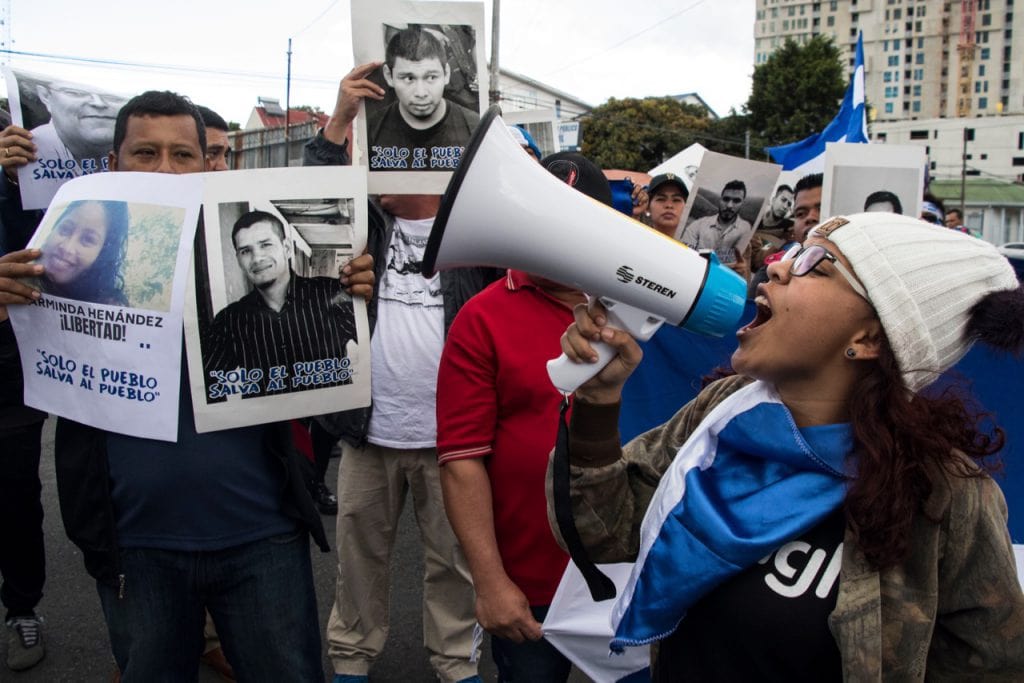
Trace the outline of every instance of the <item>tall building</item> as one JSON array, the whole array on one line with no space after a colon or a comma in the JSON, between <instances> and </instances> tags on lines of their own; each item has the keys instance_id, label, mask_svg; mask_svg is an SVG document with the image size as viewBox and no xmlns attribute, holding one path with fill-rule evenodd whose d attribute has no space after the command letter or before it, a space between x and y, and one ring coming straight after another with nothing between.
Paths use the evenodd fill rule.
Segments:
<instances>
[{"instance_id":1,"label":"tall building","mask_svg":"<svg viewBox=\"0 0 1024 683\"><path fill-rule=\"evenodd\" d=\"M755 45L755 64L762 64L787 38L803 44L816 35L830 35L851 66L858 33L863 33L866 78L865 91L871 119L878 122L917 119L987 116L1024 113L1024 7L1015 14L1013 0L756 0Z\"/></svg>"}]
</instances>

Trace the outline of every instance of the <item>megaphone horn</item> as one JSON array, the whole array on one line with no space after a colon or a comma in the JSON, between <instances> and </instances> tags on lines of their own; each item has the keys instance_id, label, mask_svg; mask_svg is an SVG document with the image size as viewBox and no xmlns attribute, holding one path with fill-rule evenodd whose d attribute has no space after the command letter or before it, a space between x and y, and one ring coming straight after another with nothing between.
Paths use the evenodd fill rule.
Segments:
<instances>
[{"instance_id":1,"label":"megaphone horn","mask_svg":"<svg viewBox=\"0 0 1024 683\"><path fill-rule=\"evenodd\" d=\"M480 121L445 192L426 247L423 268L427 274L456 267L485 266L522 270L602 297L619 320L610 322L641 339L650 337L663 320L700 333L721 336L734 330L744 307L746 284L734 271L719 264L713 254L703 255L573 189L552 175L525 153L508 132L497 106L492 106ZM598 349L598 364L574 364L563 358L548 367L557 388L568 392L599 371L615 354L609 347Z\"/></svg>"}]
</instances>

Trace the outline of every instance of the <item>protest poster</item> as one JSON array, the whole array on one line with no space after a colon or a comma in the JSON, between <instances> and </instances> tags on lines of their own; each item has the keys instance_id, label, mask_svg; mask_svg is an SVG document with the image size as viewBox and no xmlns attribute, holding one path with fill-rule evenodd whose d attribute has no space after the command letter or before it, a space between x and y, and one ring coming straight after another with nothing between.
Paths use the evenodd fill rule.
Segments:
<instances>
[{"instance_id":1,"label":"protest poster","mask_svg":"<svg viewBox=\"0 0 1024 683\"><path fill-rule=\"evenodd\" d=\"M386 90L384 100L363 99L361 115L356 120L356 149L359 163L369 170L368 188L371 193L443 193L482 112L487 107L488 73L484 56L483 3L473 2L415 2L407 0L355 0L352 4L352 25L354 58L357 65L379 60L385 63L367 77Z\"/></svg>"},{"instance_id":2,"label":"protest poster","mask_svg":"<svg viewBox=\"0 0 1024 683\"><path fill-rule=\"evenodd\" d=\"M62 184L28 246L41 249L44 274L34 283L43 295L31 305L8 307L20 352L25 381L25 405L109 431L145 438L176 440L181 362L181 331L186 277L201 196L202 176L120 173L87 175Z\"/></svg>"},{"instance_id":3,"label":"protest poster","mask_svg":"<svg viewBox=\"0 0 1024 683\"><path fill-rule=\"evenodd\" d=\"M829 142L826 146L822 196L821 219L831 216L872 211L885 211L912 216L920 216L927 160L925 148L920 146Z\"/></svg>"},{"instance_id":4,"label":"protest poster","mask_svg":"<svg viewBox=\"0 0 1024 683\"><path fill-rule=\"evenodd\" d=\"M754 233L754 226L759 224L781 169L779 165L739 158L705 150L702 158L675 238L693 249L712 249L722 263L733 263L744 252Z\"/></svg>"},{"instance_id":5,"label":"protest poster","mask_svg":"<svg viewBox=\"0 0 1024 683\"><path fill-rule=\"evenodd\" d=\"M18 169L18 177L23 209L46 209L60 185L73 178L107 170L108 154L111 150L117 113L127 100L127 96L108 92L93 86L4 67L13 123L30 131L37 150L37 160Z\"/></svg>"},{"instance_id":6,"label":"protest poster","mask_svg":"<svg viewBox=\"0 0 1024 683\"><path fill-rule=\"evenodd\" d=\"M364 169L349 167L312 167L224 172L206 175L200 226L197 231L185 313L185 333L191 395L197 432L203 432L321 414L370 405L369 332L364 300L350 297L339 282L340 268L365 249L367 228L366 179Z\"/></svg>"}]
</instances>

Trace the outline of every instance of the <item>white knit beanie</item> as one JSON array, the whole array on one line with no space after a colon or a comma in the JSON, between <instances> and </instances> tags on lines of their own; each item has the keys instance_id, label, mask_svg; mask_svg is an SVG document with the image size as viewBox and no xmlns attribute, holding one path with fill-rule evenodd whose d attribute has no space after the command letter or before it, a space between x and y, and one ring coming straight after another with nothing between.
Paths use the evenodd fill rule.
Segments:
<instances>
[{"instance_id":1,"label":"white knit beanie","mask_svg":"<svg viewBox=\"0 0 1024 683\"><path fill-rule=\"evenodd\" d=\"M971 308L989 292L1018 288L1018 282L1012 267L993 245L963 233L907 216L882 212L873 212L829 219L814 229L813 233L836 244L865 288L884 329L907 386L915 393L931 383L966 354L971 343L964 335Z\"/></svg>"}]
</instances>

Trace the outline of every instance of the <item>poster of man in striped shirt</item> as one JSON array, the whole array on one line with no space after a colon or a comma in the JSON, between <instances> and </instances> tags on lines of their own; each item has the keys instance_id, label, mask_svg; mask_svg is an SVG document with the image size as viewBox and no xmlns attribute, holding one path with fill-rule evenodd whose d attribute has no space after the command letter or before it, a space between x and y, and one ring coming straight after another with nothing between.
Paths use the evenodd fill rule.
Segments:
<instances>
[{"instance_id":1,"label":"poster of man in striped shirt","mask_svg":"<svg viewBox=\"0 0 1024 683\"><path fill-rule=\"evenodd\" d=\"M364 300L353 300L339 279L344 265L365 249L365 174L355 180L340 169L264 169L210 174L194 251L195 323L185 316L192 404L198 432L307 416L368 405L369 395L369 337ZM355 183L361 186L351 193L342 189Z\"/></svg>"},{"instance_id":2,"label":"poster of man in striped shirt","mask_svg":"<svg viewBox=\"0 0 1024 683\"><path fill-rule=\"evenodd\" d=\"M243 214L233 225L231 239L238 265L252 288L250 292L217 313L211 325L204 355L208 401L223 400L234 391L239 381L243 382L243 396L269 395L351 384L352 374L346 345L357 338L352 299L343 289L337 277L302 277L292 271L293 242L288 239L283 221L268 211L254 210Z\"/></svg>"}]
</instances>

